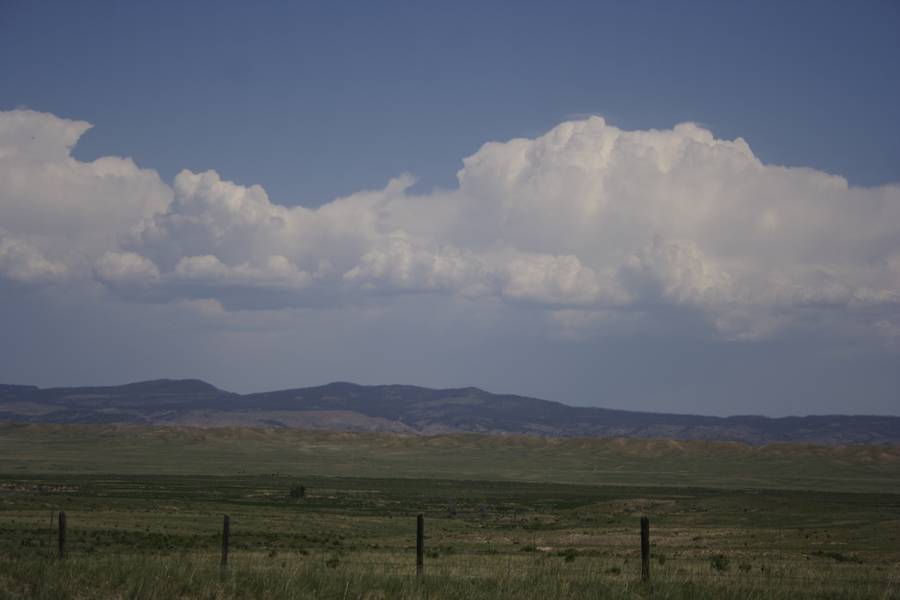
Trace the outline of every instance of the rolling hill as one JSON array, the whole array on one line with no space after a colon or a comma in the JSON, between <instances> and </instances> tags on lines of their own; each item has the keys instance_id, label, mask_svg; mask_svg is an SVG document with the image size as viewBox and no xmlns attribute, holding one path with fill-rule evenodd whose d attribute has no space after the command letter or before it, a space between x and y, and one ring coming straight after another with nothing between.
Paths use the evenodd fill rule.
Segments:
<instances>
[{"instance_id":1,"label":"rolling hill","mask_svg":"<svg viewBox=\"0 0 900 600\"><path fill-rule=\"evenodd\" d=\"M198 379L147 381L118 386L51 388L17 385L0 385L0 421L33 423L128 424L163 426L293 428L400 433L415 435L466 433L522 434L558 437L627 437L738 441L756 445L778 442L800 442L838 444L861 443L900 443L900 417L831 415L775 418L756 416L719 417L640 412L576 406L516 395L493 394L477 388L434 389L403 385L364 386L340 381L321 386L242 395L222 390Z\"/></svg>"}]
</instances>

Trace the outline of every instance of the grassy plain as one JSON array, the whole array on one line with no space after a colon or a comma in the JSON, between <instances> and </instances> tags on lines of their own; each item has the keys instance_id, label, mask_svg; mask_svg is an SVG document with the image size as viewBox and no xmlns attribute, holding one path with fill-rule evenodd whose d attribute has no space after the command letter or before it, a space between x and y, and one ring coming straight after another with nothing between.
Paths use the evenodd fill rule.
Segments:
<instances>
[{"instance_id":1,"label":"grassy plain","mask_svg":"<svg viewBox=\"0 0 900 600\"><path fill-rule=\"evenodd\" d=\"M628 440L551 440L478 436L407 437L289 431L154 429L111 427L1 426L0 431L0 598L576 598L900 598L900 448L888 446L829 448L806 446L749 447L735 444ZM650 516L653 552L651 585L639 583L638 519ZM414 577L415 514L426 516L426 572L423 578ZM56 539L50 515L65 509L69 524L69 559L54 560ZM230 514L232 531L230 567L222 573L218 566L222 514ZM305 498L290 499L291 486L306 485Z\"/></svg>"}]
</instances>

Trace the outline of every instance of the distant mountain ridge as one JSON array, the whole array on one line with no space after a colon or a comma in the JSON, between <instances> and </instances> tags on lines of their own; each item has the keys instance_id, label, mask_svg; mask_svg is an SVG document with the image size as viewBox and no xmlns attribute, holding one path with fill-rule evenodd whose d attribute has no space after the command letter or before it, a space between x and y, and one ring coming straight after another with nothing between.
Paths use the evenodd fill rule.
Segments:
<instances>
[{"instance_id":1,"label":"distant mountain ridge","mask_svg":"<svg viewBox=\"0 0 900 600\"><path fill-rule=\"evenodd\" d=\"M557 402L509 394L493 394L474 387L435 389L405 385L383 385L365 386L341 381L320 386L241 395L226 391L198 379L171 380L163 379L116 386L41 388L25 385L0 385L0 421L55 423L110 423L213 427L280 427L359 431L375 431L421 435L462 432L538 435L564 437L628 437L715 440L763 444L777 442L800 442L834 444L863 443L900 443L900 417L831 415L773 418L758 416L721 417L641 412L590 407L574 407Z\"/></svg>"}]
</instances>

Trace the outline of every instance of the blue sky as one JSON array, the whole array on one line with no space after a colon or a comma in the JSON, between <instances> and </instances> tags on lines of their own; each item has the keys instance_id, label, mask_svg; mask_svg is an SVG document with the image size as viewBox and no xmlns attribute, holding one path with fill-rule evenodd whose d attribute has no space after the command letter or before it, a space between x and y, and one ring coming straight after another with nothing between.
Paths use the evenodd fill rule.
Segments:
<instances>
[{"instance_id":1,"label":"blue sky","mask_svg":"<svg viewBox=\"0 0 900 600\"><path fill-rule=\"evenodd\" d=\"M765 162L818 168L866 185L897 180L900 161L900 80L897 76L899 6L894 2L570 2L548 3L454 2L191 3L33 2L6 0L0 9L0 102L4 108L24 106L96 124L79 144L75 155L86 159L109 154L128 156L170 178L181 169L216 169L237 182L262 184L279 203L315 205L360 189L381 187L388 178L409 171L426 187L453 187L460 161L486 141L534 136L575 115L600 114L625 129L666 128L683 121L697 121L727 140L742 135Z\"/></svg>"},{"instance_id":2,"label":"blue sky","mask_svg":"<svg viewBox=\"0 0 900 600\"><path fill-rule=\"evenodd\" d=\"M674 412L790 414L832 412L900 413L900 77L900 6L895 2L454 2L0 2L0 325L18 341L0 350L0 382L47 385L109 383L157 377L201 377L238 392L343 381L482 387L582 404Z\"/></svg>"}]
</instances>

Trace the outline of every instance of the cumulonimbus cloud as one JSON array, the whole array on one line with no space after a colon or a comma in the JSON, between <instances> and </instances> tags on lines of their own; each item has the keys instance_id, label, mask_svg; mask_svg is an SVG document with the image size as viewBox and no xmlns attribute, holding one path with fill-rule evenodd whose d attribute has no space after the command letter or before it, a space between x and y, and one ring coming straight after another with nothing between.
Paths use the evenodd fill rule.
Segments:
<instances>
[{"instance_id":1,"label":"cumulonimbus cloud","mask_svg":"<svg viewBox=\"0 0 900 600\"><path fill-rule=\"evenodd\" d=\"M395 178L384 189L360 192L313 209L272 203L261 186L241 186L222 179L216 172L180 172L170 187L154 171L139 168L129 159L106 157L87 163L73 159L70 151L90 125L31 111L0 112L0 278L21 283L96 281L126 298L162 301L189 298L214 299L226 307L339 305L409 293L442 294L536 308L586 330L593 322L630 321L674 308L695 312L721 336L738 339L767 336L825 314L815 322L843 327L851 322L871 332L897 332L900 323L900 186L852 187L843 178L812 169L765 165L743 139L723 140L689 122L667 130L623 131L596 117L563 123L540 137L488 143L462 162L458 189L411 194L412 177Z\"/></svg>"}]
</instances>

